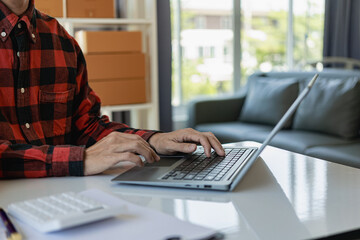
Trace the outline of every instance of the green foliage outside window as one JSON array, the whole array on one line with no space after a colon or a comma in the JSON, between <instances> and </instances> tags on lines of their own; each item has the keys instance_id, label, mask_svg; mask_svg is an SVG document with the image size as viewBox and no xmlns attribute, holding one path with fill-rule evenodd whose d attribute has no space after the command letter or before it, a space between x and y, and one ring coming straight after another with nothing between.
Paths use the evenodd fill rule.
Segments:
<instances>
[{"instance_id":1,"label":"green foliage outside window","mask_svg":"<svg viewBox=\"0 0 360 240\"><path fill-rule=\"evenodd\" d=\"M266 63L271 66L271 70L287 70L286 62L288 11L273 11L267 13L262 16L254 16L250 19L242 19L243 24L241 33L242 39L242 51L245 52L255 60L253 64L248 66L243 56L242 69L243 80L254 71L260 70L261 64ZM294 15L294 67L301 70L305 69L307 64L319 60L322 56L323 22L324 15L319 13L310 15ZM199 73L197 67L205 61L202 59L195 60L182 58L182 77L181 81L182 91L182 98L184 105L193 98L202 95L213 95L232 92L232 79L220 82L209 81L209 76ZM193 12L182 11L181 15L182 29L194 29L194 22L192 20L197 14ZM250 31L262 34L263 38L257 38L252 35ZM173 75L180 70L173 67ZM173 84L173 92L175 85Z\"/></svg>"}]
</instances>

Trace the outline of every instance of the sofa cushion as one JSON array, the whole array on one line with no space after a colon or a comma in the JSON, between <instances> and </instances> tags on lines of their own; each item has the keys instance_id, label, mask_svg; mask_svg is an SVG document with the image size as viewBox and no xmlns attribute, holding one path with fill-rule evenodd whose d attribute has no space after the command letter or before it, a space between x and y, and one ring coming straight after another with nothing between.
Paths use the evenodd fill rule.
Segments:
<instances>
[{"instance_id":1,"label":"sofa cushion","mask_svg":"<svg viewBox=\"0 0 360 240\"><path fill-rule=\"evenodd\" d=\"M293 128L302 130L315 131L338 136L345 138L354 138L359 136L360 118L360 85L358 77L347 77L346 79L336 78L325 78L319 77L308 96L302 102L296 112L294 119ZM300 89L305 88L309 79L304 81L300 81Z\"/></svg>"},{"instance_id":2,"label":"sofa cushion","mask_svg":"<svg viewBox=\"0 0 360 240\"><path fill-rule=\"evenodd\" d=\"M240 114L240 121L262 124L275 125L281 118L297 97L299 89L298 84L295 78L278 79L272 78L263 78L259 78L253 79L249 82L248 91L243 108ZM291 121L287 121L289 122L283 127L287 128L291 126Z\"/></svg>"},{"instance_id":3,"label":"sofa cushion","mask_svg":"<svg viewBox=\"0 0 360 240\"><path fill-rule=\"evenodd\" d=\"M328 145L339 145L349 144L353 141L336 137L331 135L327 135L320 133L306 131L292 130L281 130L272 140L269 145L277 147L298 153L304 154L307 149L315 146ZM255 129L253 125L253 131L249 132L244 129L241 134L238 132L237 139L233 139L237 136L233 134L231 141L254 141L262 143L270 133L271 129L261 129L261 125L256 125ZM221 138L225 136L220 132L216 136ZM229 133L225 135L228 137L231 134ZM242 127L246 127L243 124ZM235 134L236 130L233 130ZM250 127L252 125L247 125Z\"/></svg>"},{"instance_id":4,"label":"sofa cushion","mask_svg":"<svg viewBox=\"0 0 360 240\"><path fill-rule=\"evenodd\" d=\"M250 141L263 142L273 128L273 127L264 125L239 122L228 122L224 123L200 124L195 128L200 131L212 131L218 139L223 143L243 141ZM334 136L313 132L293 130L281 130L271 141L270 145L299 153L304 153L307 149L315 146L328 145L335 145L340 144L340 145L352 143L352 141L339 138Z\"/></svg>"},{"instance_id":5,"label":"sofa cushion","mask_svg":"<svg viewBox=\"0 0 360 240\"><path fill-rule=\"evenodd\" d=\"M198 124L196 127L197 130L204 132L210 131L215 134L215 136L219 139L221 143L236 142L240 141L249 140L257 141L258 139L251 138L255 133L260 132L270 133L272 127L270 126L256 124L246 123L237 121L235 122L214 123L206 124Z\"/></svg>"},{"instance_id":6,"label":"sofa cushion","mask_svg":"<svg viewBox=\"0 0 360 240\"><path fill-rule=\"evenodd\" d=\"M337 145L319 146L307 149L305 153L305 154L326 160L332 161L337 163L344 164L355 167L360 168L360 138L357 143L350 144L344 145Z\"/></svg>"},{"instance_id":7,"label":"sofa cushion","mask_svg":"<svg viewBox=\"0 0 360 240\"><path fill-rule=\"evenodd\" d=\"M315 146L328 145L348 144L352 142L352 141L325 134L313 132L296 130L282 130L274 137L270 144L270 145L274 146L291 151L304 154L307 149Z\"/></svg>"}]
</instances>

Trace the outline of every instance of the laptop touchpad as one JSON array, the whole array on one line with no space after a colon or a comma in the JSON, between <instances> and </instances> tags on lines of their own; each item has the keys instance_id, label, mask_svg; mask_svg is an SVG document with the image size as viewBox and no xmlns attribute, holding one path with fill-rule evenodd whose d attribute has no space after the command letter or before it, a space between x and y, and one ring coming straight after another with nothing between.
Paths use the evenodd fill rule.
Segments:
<instances>
[{"instance_id":1,"label":"laptop touchpad","mask_svg":"<svg viewBox=\"0 0 360 240\"><path fill-rule=\"evenodd\" d=\"M166 157L162 157L160 161L159 162L155 162L151 164L146 164L145 167L169 167L176 163L177 162L181 160L182 159L176 158Z\"/></svg>"}]
</instances>

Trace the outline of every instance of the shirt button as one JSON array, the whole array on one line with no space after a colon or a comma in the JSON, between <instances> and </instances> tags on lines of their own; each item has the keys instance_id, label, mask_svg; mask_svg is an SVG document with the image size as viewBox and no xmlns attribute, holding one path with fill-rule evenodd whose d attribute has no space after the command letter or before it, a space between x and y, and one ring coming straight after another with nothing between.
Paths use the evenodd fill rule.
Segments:
<instances>
[{"instance_id":1,"label":"shirt button","mask_svg":"<svg viewBox=\"0 0 360 240\"><path fill-rule=\"evenodd\" d=\"M21 88L21 93L25 93L25 89L23 88Z\"/></svg>"},{"instance_id":2,"label":"shirt button","mask_svg":"<svg viewBox=\"0 0 360 240\"><path fill-rule=\"evenodd\" d=\"M17 57L20 57L20 52L17 52Z\"/></svg>"},{"instance_id":3,"label":"shirt button","mask_svg":"<svg viewBox=\"0 0 360 240\"><path fill-rule=\"evenodd\" d=\"M28 123L26 123L25 126L28 130L30 128L30 124Z\"/></svg>"},{"instance_id":4,"label":"shirt button","mask_svg":"<svg viewBox=\"0 0 360 240\"><path fill-rule=\"evenodd\" d=\"M22 26L21 23L18 23L17 27L18 27L20 30Z\"/></svg>"},{"instance_id":5,"label":"shirt button","mask_svg":"<svg viewBox=\"0 0 360 240\"><path fill-rule=\"evenodd\" d=\"M35 38L35 34L33 34L31 35L34 40Z\"/></svg>"},{"instance_id":6,"label":"shirt button","mask_svg":"<svg viewBox=\"0 0 360 240\"><path fill-rule=\"evenodd\" d=\"M2 32L1 33L1 37L6 37L7 35L8 34L4 31Z\"/></svg>"}]
</instances>

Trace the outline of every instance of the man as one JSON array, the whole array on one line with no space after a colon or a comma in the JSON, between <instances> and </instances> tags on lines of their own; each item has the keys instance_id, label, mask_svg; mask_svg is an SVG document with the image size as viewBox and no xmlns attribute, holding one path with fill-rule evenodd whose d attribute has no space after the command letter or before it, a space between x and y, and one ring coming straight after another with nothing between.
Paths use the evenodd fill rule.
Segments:
<instances>
[{"instance_id":1,"label":"man","mask_svg":"<svg viewBox=\"0 0 360 240\"><path fill-rule=\"evenodd\" d=\"M210 133L201 133L192 129L180 130L168 133L162 133L145 130L133 129L123 124L109 122L106 116L100 116L100 100L88 85L86 67L84 57L77 43L59 24L56 20L41 13L34 8L34 0L0 0L0 161L0 178L64 176L69 175L77 176L98 174L122 161L129 161L139 166L144 166L139 155L144 156L147 162L152 163L160 159L157 154L172 154L176 152L190 153L196 150L196 143L200 143L204 148L205 154L210 157L211 147L220 155L224 155L224 151L221 145L214 135Z\"/></svg>"}]
</instances>

